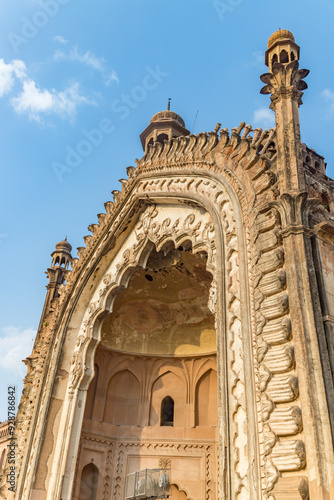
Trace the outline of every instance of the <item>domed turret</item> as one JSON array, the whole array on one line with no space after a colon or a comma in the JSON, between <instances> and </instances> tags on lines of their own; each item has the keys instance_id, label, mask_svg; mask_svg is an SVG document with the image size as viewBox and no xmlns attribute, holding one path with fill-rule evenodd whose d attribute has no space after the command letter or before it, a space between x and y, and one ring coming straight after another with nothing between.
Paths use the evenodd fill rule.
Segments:
<instances>
[{"instance_id":1,"label":"domed turret","mask_svg":"<svg viewBox=\"0 0 334 500\"><path fill-rule=\"evenodd\" d=\"M57 243L56 246L56 250L57 252L61 252L70 253L72 249L72 247L68 241L67 242L67 237L64 238L66 239L62 241Z\"/></svg>"},{"instance_id":2,"label":"domed turret","mask_svg":"<svg viewBox=\"0 0 334 500\"><path fill-rule=\"evenodd\" d=\"M181 116L170 110L170 100L169 98L167 110L161 111L157 113L152 117L148 126L140 135L142 146L146 153L148 146L157 142L163 143L165 140L169 140L175 137L189 135L189 130L185 128L185 123Z\"/></svg>"},{"instance_id":3,"label":"domed turret","mask_svg":"<svg viewBox=\"0 0 334 500\"><path fill-rule=\"evenodd\" d=\"M55 267L59 266L65 269L68 269L70 262L72 258L71 253L72 247L68 241L67 242L67 237L62 241L57 243L56 245L56 249L51 255L52 258L51 267Z\"/></svg>"},{"instance_id":4,"label":"domed turret","mask_svg":"<svg viewBox=\"0 0 334 500\"><path fill-rule=\"evenodd\" d=\"M50 313L54 311L55 304L59 297L59 290L61 286L66 283L66 276L71 272L70 265L72 258L71 253L72 247L65 236L65 239L56 244L56 248L51 255L52 259L51 262L51 266L47 269L46 273L49 280L47 287L47 293L41 318L39 329L43 327L45 321Z\"/></svg>"},{"instance_id":5,"label":"domed turret","mask_svg":"<svg viewBox=\"0 0 334 500\"><path fill-rule=\"evenodd\" d=\"M271 35L268 41L268 49L265 55L265 64L269 67L269 71L272 72L272 67L274 63L278 62L283 64L287 64L295 60L299 60L300 52L300 48L295 42L294 34L287 30L280 29Z\"/></svg>"}]
</instances>

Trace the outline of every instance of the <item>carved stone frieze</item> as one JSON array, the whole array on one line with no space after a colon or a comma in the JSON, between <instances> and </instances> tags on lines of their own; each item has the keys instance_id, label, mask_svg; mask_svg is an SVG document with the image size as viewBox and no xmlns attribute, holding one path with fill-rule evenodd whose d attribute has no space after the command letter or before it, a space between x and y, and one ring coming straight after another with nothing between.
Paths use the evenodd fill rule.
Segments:
<instances>
[{"instance_id":1,"label":"carved stone frieze","mask_svg":"<svg viewBox=\"0 0 334 500\"><path fill-rule=\"evenodd\" d=\"M258 359L260 363L260 376L262 396L262 417L264 424L264 448L266 456L266 486L265 493L268 499L274 498L270 493L279 479L279 472L284 470L298 470L305 466L305 457L300 451L303 446L302 440L287 441L285 445L279 440L279 436L290 436L300 433L302 429L301 409L297 406L280 406L298 399L298 380L293 370L295 366L295 360L291 324L289 316L289 292L286 288L286 275L284 267L284 252L280 239L282 232L280 220L270 207L275 207L280 202L271 202L267 210L257 217L259 223L254 225L255 235L261 231L259 236L254 237L256 252L254 256L254 274L258 287L254 295L256 311ZM267 249L262 242L268 241ZM299 199L303 204L303 195Z\"/></svg>"},{"instance_id":2,"label":"carved stone frieze","mask_svg":"<svg viewBox=\"0 0 334 500\"><path fill-rule=\"evenodd\" d=\"M304 443L300 440L280 440L274 447L271 456L271 458L274 464L280 472L287 471L292 471L299 470L305 467L306 463L306 459L305 448Z\"/></svg>"},{"instance_id":3,"label":"carved stone frieze","mask_svg":"<svg viewBox=\"0 0 334 500\"><path fill-rule=\"evenodd\" d=\"M298 380L295 375L285 374L274 374L268 384L266 389L267 393L272 400L276 403L282 403L289 402L294 400L298 397L299 393L298 384Z\"/></svg>"},{"instance_id":4,"label":"carved stone frieze","mask_svg":"<svg viewBox=\"0 0 334 500\"><path fill-rule=\"evenodd\" d=\"M289 406L285 407L278 407L271 413L269 421L270 426L277 436L286 436L296 434L302 430L302 417L300 408L297 406Z\"/></svg>"}]
</instances>

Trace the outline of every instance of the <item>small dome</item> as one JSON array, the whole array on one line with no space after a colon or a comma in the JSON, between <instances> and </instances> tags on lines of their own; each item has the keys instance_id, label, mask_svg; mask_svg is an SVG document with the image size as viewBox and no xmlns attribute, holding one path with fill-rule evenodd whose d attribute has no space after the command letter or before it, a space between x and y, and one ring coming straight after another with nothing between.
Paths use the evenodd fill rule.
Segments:
<instances>
[{"instance_id":1,"label":"small dome","mask_svg":"<svg viewBox=\"0 0 334 500\"><path fill-rule=\"evenodd\" d=\"M56 250L59 251L68 251L66 252L70 253L72 249L72 247L67 240L67 238L64 238L66 239L62 241L57 243L56 246Z\"/></svg>"},{"instance_id":2,"label":"small dome","mask_svg":"<svg viewBox=\"0 0 334 500\"><path fill-rule=\"evenodd\" d=\"M290 32L290 31L282 29L279 29L279 30L273 33L270 37L268 41L268 50L277 40L282 39L289 39L294 42L295 40L293 33Z\"/></svg>"},{"instance_id":3,"label":"small dome","mask_svg":"<svg viewBox=\"0 0 334 500\"><path fill-rule=\"evenodd\" d=\"M157 113L151 118L150 123L161 121L173 120L177 122L183 127L185 127L185 123L181 116L174 112L169 110L165 110Z\"/></svg>"}]
</instances>

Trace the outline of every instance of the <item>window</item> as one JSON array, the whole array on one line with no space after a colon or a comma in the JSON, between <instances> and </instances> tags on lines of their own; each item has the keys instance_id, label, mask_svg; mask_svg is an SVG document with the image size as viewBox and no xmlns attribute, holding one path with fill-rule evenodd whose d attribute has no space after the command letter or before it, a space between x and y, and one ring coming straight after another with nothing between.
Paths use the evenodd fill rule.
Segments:
<instances>
[{"instance_id":1,"label":"window","mask_svg":"<svg viewBox=\"0 0 334 500\"><path fill-rule=\"evenodd\" d=\"M168 135L164 133L160 134L157 138L157 142L160 142L162 145L164 142L164 140L168 140Z\"/></svg>"},{"instance_id":2,"label":"window","mask_svg":"<svg viewBox=\"0 0 334 500\"><path fill-rule=\"evenodd\" d=\"M174 400L169 396L167 396L162 400L161 405L161 426L173 426L174 420Z\"/></svg>"},{"instance_id":3,"label":"window","mask_svg":"<svg viewBox=\"0 0 334 500\"><path fill-rule=\"evenodd\" d=\"M287 52L288 51L282 50L280 54L280 62L283 63L288 63L289 61L289 56Z\"/></svg>"}]
</instances>

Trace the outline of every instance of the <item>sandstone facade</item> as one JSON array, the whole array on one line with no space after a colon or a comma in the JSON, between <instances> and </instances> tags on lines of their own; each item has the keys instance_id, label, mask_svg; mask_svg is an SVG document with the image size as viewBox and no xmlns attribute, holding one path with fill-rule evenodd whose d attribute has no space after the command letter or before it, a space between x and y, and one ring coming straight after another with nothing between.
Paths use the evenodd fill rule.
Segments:
<instances>
[{"instance_id":1,"label":"sandstone facade","mask_svg":"<svg viewBox=\"0 0 334 500\"><path fill-rule=\"evenodd\" d=\"M52 257L47 296L33 352L26 362L28 369L17 419L18 461L17 500L124 499L126 474L142 469L161 467L171 470L172 498L176 500L282 500L328 500L334 497L334 402L333 381L334 359L334 267L333 248L334 226L334 182L326 176L324 159L301 142L298 112L308 71L299 69L299 48L290 32L281 29L270 38L265 58L271 72L262 76L264 94L271 94L271 108L275 111L276 127L266 132L242 123L230 132L218 124L214 131L190 136L181 117L169 110L157 114L141 136L145 154L135 167L129 167L121 189L113 191L113 200L105 203L106 213L98 215L99 223L88 226L92 234L84 238L87 247L78 248L78 258L72 259L69 242L59 242Z\"/></svg>"}]
</instances>

